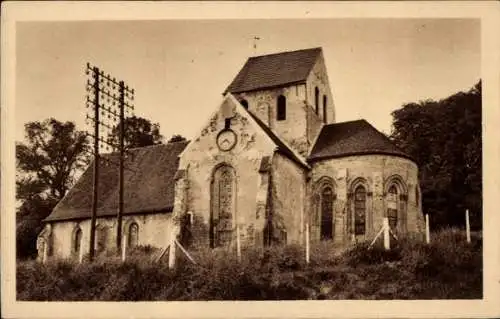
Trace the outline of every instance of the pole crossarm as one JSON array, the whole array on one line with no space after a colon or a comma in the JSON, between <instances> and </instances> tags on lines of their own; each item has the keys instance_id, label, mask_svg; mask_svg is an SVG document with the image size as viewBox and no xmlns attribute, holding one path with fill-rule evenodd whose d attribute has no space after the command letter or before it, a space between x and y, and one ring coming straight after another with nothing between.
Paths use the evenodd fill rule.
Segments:
<instances>
[{"instance_id":1,"label":"pole crossarm","mask_svg":"<svg viewBox=\"0 0 500 319\"><path fill-rule=\"evenodd\" d=\"M104 82L104 80L110 82L115 85L118 86L120 81L118 81L115 77L111 77L111 75L105 73L94 66L91 66L90 63L87 63L86 74L88 75L91 71L94 75L98 73L101 79L101 82ZM134 94L134 89L127 86L125 86L124 89L129 92L129 93Z\"/></svg>"},{"instance_id":2,"label":"pole crossarm","mask_svg":"<svg viewBox=\"0 0 500 319\"><path fill-rule=\"evenodd\" d=\"M120 103L120 98L114 94L102 89L100 89L99 92L100 93L107 96L107 97L112 100L107 102L111 102L114 107L117 103ZM126 102L123 102L124 106L131 110L134 110L134 105ZM87 89L90 91L94 90L93 86L89 83L87 85ZM101 107L101 109L103 109L109 112L115 112L110 110L112 109L106 109L104 105L104 103ZM95 104L95 101L88 98L87 101L88 103ZM114 115L119 116L119 114L117 113L113 113Z\"/></svg>"}]
</instances>

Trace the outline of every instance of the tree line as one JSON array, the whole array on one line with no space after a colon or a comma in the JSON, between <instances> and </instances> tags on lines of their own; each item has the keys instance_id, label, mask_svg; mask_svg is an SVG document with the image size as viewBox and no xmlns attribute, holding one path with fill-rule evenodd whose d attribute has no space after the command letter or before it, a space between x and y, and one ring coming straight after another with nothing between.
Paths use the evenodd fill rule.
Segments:
<instances>
[{"instance_id":1,"label":"tree line","mask_svg":"<svg viewBox=\"0 0 500 319\"><path fill-rule=\"evenodd\" d=\"M433 227L463 226L465 222L465 210L469 209L471 217L471 227L480 229L482 220L482 115L481 80L467 91L462 91L440 100L428 100L412 103L408 103L393 112L393 128L390 138L402 149L415 159L419 167L419 175L422 192L422 204L424 213L428 213L431 219Z\"/></svg>"}]
</instances>

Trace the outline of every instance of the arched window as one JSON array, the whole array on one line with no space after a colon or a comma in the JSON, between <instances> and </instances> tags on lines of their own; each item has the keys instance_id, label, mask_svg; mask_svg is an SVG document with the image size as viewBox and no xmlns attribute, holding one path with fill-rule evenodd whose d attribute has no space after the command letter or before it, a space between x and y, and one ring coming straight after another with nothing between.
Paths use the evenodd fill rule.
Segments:
<instances>
[{"instance_id":1,"label":"arched window","mask_svg":"<svg viewBox=\"0 0 500 319\"><path fill-rule=\"evenodd\" d=\"M355 189L354 196L354 211L355 219L354 223L355 227L355 235L364 235L366 230L366 191L364 187L360 185Z\"/></svg>"},{"instance_id":2,"label":"arched window","mask_svg":"<svg viewBox=\"0 0 500 319\"><path fill-rule=\"evenodd\" d=\"M392 185L389 189L388 191L387 198L387 215L390 227L392 228L396 228L397 227L398 219L398 191L396 186Z\"/></svg>"},{"instance_id":3,"label":"arched window","mask_svg":"<svg viewBox=\"0 0 500 319\"><path fill-rule=\"evenodd\" d=\"M82 231L79 227L75 230L73 240L73 252L78 255L79 255L81 247L82 239Z\"/></svg>"},{"instance_id":4,"label":"arched window","mask_svg":"<svg viewBox=\"0 0 500 319\"><path fill-rule=\"evenodd\" d=\"M128 237L128 246L131 248L133 248L137 246L138 244L138 236L139 228L137 224L138 223L133 222L135 223L130 224L129 228Z\"/></svg>"},{"instance_id":5,"label":"arched window","mask_svg":"<svg viewBox=\"0 0 500 319\"><path fill-rule=\"evenodd\" d=\"M277 120L279 121L286 120L286 97L282 95L280 95L277 100Z\"/></svg>"},{"instance_id":6,"label":"arched window","mask_svg":"<svg viewBox=\"0 0 500 319\"><path fill-rule=\"evenodd\" d=\"M248 109L248 101L244 99L243 98L240 102L241 105L246 109Z\"/></svg>"},{"instance_id":7,"label":"arched window","mask_svg":"<svg viewBox=\"0 0 500 319\"><path fill-rule=\"evenodd\" d=\"M233 234L233 219L235 199L235 181L233 168L227 165L222 165L215 170L211 189L211 196L212 208L210 221L210 244L211 248L225 246L229 246L232 240Z\"/></svg>"},{"instance_id":8,"label":"arched window","mask_svg":"<svg viewBox=\"0 0 500 319\"><path fill-rule=\"evenodd\" d=\"M319 91L318 87L315 87L315 112L318 116L319 112Z\"/></svg>"},{"instance_id":9,"label":"arched window","mask_svg":"<svg viewBox=\"0 0 500 319\"><path fill-rule=\"evenodd\" d=\"M97 251L99 252L103 252L106 248L106 246L108 238L108 228L105 226L99 225L96 230L97 232L97 242L96 240L97 246Z\"/></svg>"},{"instance_id":10,"label":"arched window","mask_svg":"<svg viewBox=\"0 0 500 319\"><path fill-rule=\"evenodd\" d=\"M327 96L325 95L323 95L323 122L326 123L327 123Z\"/></svg>"},{"instance_id":11,"label":"arched window","mask_svg":"<svg viewBox=\"0 0 500 319\"><path fill-rule=\"evenodd\" d=\"M321 196L321 227L320 225L321 239L324 240L333 239L333 192L332 187L328 186L322 189Z\"/></svg>"}]
</instances>

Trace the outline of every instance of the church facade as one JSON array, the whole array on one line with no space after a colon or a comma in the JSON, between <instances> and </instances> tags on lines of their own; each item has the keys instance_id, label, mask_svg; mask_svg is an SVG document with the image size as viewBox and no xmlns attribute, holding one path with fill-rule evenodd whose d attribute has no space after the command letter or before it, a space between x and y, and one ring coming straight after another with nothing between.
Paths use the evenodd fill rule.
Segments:
<instances>
[{"instance_id":1,"label":"church facade","mask_svg":"<svg viewBox=\"0 0 500 319\"><path fill-rule=\"evenodd\" d=\"M311 241L327 240L344 244L373 239L382 226L384 217L388 217L391 230L400 236L423 233L423 223L417 165L409 156L399 149L384 135L364 120L336 123L335 108L321 47L249 58L224 93L221 101L199 132L190 142L177 142L134 149L126 160L123 229L124 239L128 246L147 245L166 247L174 237L182 237L189 248L235 247L237 240L243 247L275 244L304 244L305 230L309 227ZM73 258L89 251L90 222L92 197L92 164L47 218L37 241L40 258ZM96 250L100 252L115 248L118 204L118 168L101 161L96 234Z\"/></svg>"}]
</instances>

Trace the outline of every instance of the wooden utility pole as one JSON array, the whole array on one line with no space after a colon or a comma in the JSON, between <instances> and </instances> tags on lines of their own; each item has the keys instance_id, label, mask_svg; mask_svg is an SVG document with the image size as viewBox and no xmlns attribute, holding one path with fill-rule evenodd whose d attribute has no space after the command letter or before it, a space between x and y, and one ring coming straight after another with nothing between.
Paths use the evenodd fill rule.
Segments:
<instances>
[{"instance_id":1,"label":"wooden utility pole","mask_svg":"<svg viewBox=\"0 0 500 319\"><path fill-rule=\"evenodd\" d=\"M122 239L122 222L123 208L124 182L124 137L125 115L124 117L125 109L125 101L124 103L125 89L124 82L120 80L119 85L119 107L120 111L119 128L119 151L120 155L119 160L119 204L117 216L117 241L116 245L118 250L120 251Z\"/></svg>"},{"instance_id":2,"label":"wooden utility pole","mask_svg":"<svg viewBox=\"0 0 500 319\"><path fill-rule=\"evenodd\" d=\"M87 108L92 108L94 115L87 114L86 119L91 121L93 128L93 133L87 133L93 138L94 172L92 210L90 237L89 257L91 261L95 254L95 232L99 189L98 191L99 166L101 161L105 161L109 164L118 164L109 156L100 156L100 146L105 146L107 150L111 147L111 151L119 150L119 191L117 221L116 246L120 253L122 246L122 219L124 207L124 165L125 149L124 145L125 123L125 112L132 112L134 107L126 98L130 100L134 99L134 90L125 85L123 81L119 81L104 72L97 67L92 67L87 63L86 75L92 73L92 77L93 83L87 80ZM117 143L110 139L111 136L117 128L119 131L119 142ZM105 129L102 135L105 135L100 137L100 129Z\"/></svg>"},{"instance_id":3,"label":"wooden utility pole","mask_svg":"<svg viewBox=\"0 0 500 319\"><path fill-rule=\"evenodd\" d=\"M306 263L309 264L310 260L310 235L309 224L307 221L306 226L306 231L305 235L306 245Z\"/></svg>"},{"instance_id":4,"label":"wooden utility pole","mask_svg":"<svg viewBox=\"0 0 500 319\"><path fill-rule=\"evenodd\" d=\"M92 212L91 219L90 235L89 254L89 258L91 262L94 258L95 250L95 234L96 222L98 199L98 188L99 166L99 98L99 89L100 73L98 67L93 67L94 85L94 146L94 160L93 183Z\"/></svg>"}]
</instances>

